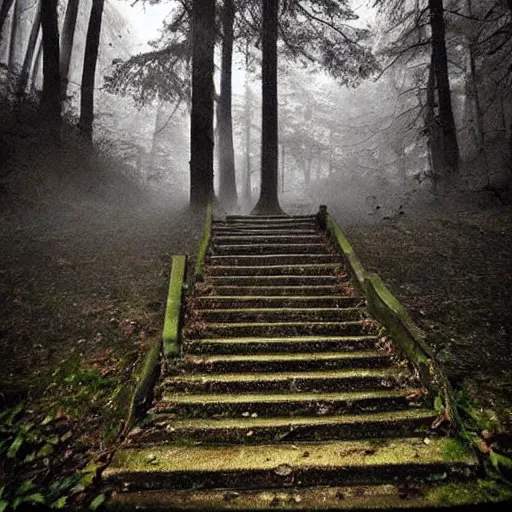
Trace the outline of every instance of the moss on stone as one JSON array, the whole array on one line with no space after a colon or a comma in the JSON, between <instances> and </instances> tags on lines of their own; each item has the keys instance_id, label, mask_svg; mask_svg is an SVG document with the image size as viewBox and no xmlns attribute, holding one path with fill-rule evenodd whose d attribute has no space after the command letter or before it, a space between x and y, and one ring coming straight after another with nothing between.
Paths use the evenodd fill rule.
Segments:
<instances>
[{"instance_id":1,"label":"moss on stone","mask_svg":"<svg viewBox=\"0 0 512 512\"><path fill-rule=\"evenodd\" d=\"M474 481L469 484L445 484L441 486L436 486L430 489L427 493L427 498L432 504L443 507L457 505L464 503L475 505L479 503L495 503L508 501L512 500L512 487L487 479Z\"/></svg>"},{"instance_id":2,"label":"moss on stone","mask_svg":"<svg viewBox=\"0 0 512 512\"><path fill-rule=\"evenodd\" d=\"M164 357L171 357L179 355L180 350L179 345L179 332L181 315L181 311L183 287L186 273L186 256L173 256L172 261L172 268L164 323L163 336L163 343Z\"/></svg>"},{"instance_id":3,"label":"moss on stone","mask_svg":"<svg viewBox=\"0 0 512 512\"><path fill-rule=\"evenodd\" d=\"M196 280L202 280L204 272L204 268L205 260L212 233L213 211L212 204L208 203L206 214L205 225L204 230L203 237L200 244L198 254L196 262L195 272L195 276Z\"/></svg>"}]
</instances>

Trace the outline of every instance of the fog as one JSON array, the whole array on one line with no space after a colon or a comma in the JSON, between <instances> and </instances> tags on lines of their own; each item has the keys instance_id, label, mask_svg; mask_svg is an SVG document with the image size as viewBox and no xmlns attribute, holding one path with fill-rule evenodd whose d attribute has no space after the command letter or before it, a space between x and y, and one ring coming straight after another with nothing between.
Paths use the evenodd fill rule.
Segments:
<instances>
[{"instance_id":1,"label":"fog","mask_svg":"<svg viewBox=\"0 0 512 512\"><path fill-rule=\"evenodd\" d=\"M352 2L358 20L349 22L352 26L371 29L370 37L363 43L379 56L382 71L374 73L353 87L344 86L321 69L281 55L279 71L279 186L281 201L291 209L314 210L321 203L334 204L361 222L394 218L416 205L434 204L440 199L434 182L425 113L428 55L420 51L402 65L387 66L394 38L385 12L379 14L365 2ZM145 94L126 85L122 95L105 89L106 80L114 73L117 64L166 44L165 24L176 10L172 3L129 2L122 0L107 1L99 51L95 100L95 146L111 168L115 167L123 177L155 195L170 196L186 203L189 186L189 99L170 101L160 92ZM450 48L453 109L458 131L462 170L453 191L483 191L501 196L510 178L510 97L505 95L499 102L500 88L484 81L485 62L480 60L480 99L485 110L481 123L486 134L484 143L478 141L468 58L461 47L462 41ZM249 67L240 48L235 46L233 73L233 133L235 142L237 211L248 212L258 197L259 189L261 103L260 58L259 48L252 48ZM20 67L30 24L31 9L27 9L15 38L8 46L9 31L3 36L0 54L8 69ZM66 116L71 119L79 115L81 60L74 57L71 64L68 95L64 105ZM89 2L82 2L72 54L77 56L84 52ZM42 86L42 63L40 59L34 66L31 89L36 97ZM220 51L216 51L216 94L220 86ZM218 191L220 169L215 165L215 183ZM10 173L7 181L18 178ZM13 11L6 25L12 24Z\"/></svg>"}]
</instances>

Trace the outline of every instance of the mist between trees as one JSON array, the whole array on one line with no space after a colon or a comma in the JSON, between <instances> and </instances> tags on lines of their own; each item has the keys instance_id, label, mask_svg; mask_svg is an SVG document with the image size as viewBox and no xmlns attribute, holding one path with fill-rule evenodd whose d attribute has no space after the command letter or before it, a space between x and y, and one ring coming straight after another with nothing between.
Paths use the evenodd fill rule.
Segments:
<instances>
[{"instance_id":1,"label":"mist between trees","mask_svg":"<svg viewBox=\"0 0 512 512\"><path fill-rule=\"evenodd\" d=\"M65 147L82 155L75 178L82 185L116 174L136 186L164 191L200 206L216 195L227 210L250 211L257 202L257 213L280 211L279 197L283 202L356 201L376 208L382 197L433 197L456 190L486 190L506 202L511 173L512 135L512 4L511 0L377 0L369 7L376 13L371 27L360 23L349 0L289 0L275 3L268 0L141 0L129 3L164 4L170 9L159 33L147 34L151 50L136 55L132 27L110 0L2 0L0 7L0 85L3 125L1 129L2 189L44 194L57 185L51 164L35 176L19 168L19 155L28 147ZM68 173L68 185L75 179Z\"/></svg>"}]
</instances>

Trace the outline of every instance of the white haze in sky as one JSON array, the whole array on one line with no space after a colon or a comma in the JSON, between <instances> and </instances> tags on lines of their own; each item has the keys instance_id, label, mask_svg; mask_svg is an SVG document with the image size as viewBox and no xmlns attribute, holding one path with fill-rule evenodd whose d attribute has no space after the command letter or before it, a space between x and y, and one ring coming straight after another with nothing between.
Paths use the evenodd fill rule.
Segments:
<instances>
[{"instance_id":1,"label":"white haze in sky","mask_svg":"<svg viewBox=\"0 0 512 512\"><path fill-rule=\"evenodd\" d=\"M147 49L147 41L157 38L163 21L172 9L171 3L165 2L158 5L146 5L140 0L136 2L133 0L110 0L128 19L133 24L134 31L140 51ZM369 7L370 0L353 0L352 5L355 12L360 18L357 23L358 26L363 26L373 22L375 15L374 10Z\"/></svg>"},{"instance_id":2,"label":"white haze in sky","mask_svg":"<svg viewBox=\"0 0 512 512\"><path fill-rule=\"evenodd\" d=\"M131 24L133 28L132 32L134 39L134 53L144 52L150 49L148 42L158 38L163 22L172 10L172 2L164 2L158 5L154 5L144 4L142 0L109 0L113 5L119 9ZM353 0L352 4L354 11L360 18L354 25L362 27L372 24L375 18L375 12L369 5L372 0ZM233 88L235 93L242 90L244 79L244 73L236 63L233 68Z\"/></svg>"}]
</instances>

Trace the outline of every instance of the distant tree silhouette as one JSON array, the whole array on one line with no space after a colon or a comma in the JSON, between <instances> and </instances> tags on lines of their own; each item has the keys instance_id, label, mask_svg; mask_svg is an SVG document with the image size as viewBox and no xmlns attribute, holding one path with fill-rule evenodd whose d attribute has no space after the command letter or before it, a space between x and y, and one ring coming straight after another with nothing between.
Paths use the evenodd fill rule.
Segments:
<instances>
[{"instance_id":1,"label":"distant tree silhouette","mask_svg":"<svg viewBox=\"0 0 512 512\"><path fill-rule=\"evenodd\" d=\"M0 8L0 42L3 38L4 34L4 29L5 23L9 14L9 12L14 2L14 0L3 0L1 5Z\"/></svg>"},{"instance_id":2,"label":"distant tree silhouette","mask_svg":"<svg viewBox=\"0 0 512 512\"><path fill-rule=\"evenodd\" d=\"M41 6L42 0L36 0L35 7L35 12L30 32L26 50L21 69L17 86L17 96L21 99L25 94L34 58L37 41L38 36L41 24Z\"/></svg>"},{"instance_id":3,"label":"distant tree silhouette","mask_svg":"<svg viewBox=\"0 0 512 512\"><path fill-rule=\"evenodd\" d=\"M73 47L73 43L77 19L78 16L79 0L68 0L65 17L62 29L61 44L60 66L61 82L61 94L63 99L66 99L67 90L69 78L69 72Z\"/></svg>"},{"instance_id":4,"label":"distant tree silhouette","mask_svg":"<svg viewBox=\"0 0 512 512\"><path fill-rule=\"evenodd\" d=\"M218 150L220 182L219 195L222 202L229 208L237 204L233 134L232 111L232 67L233 53L235 8L233 0L224 0L221 14L222 18L222 35L223 39L219 105L218 112L218 136L219 146Z\"/></svg>"}]
</instances>

